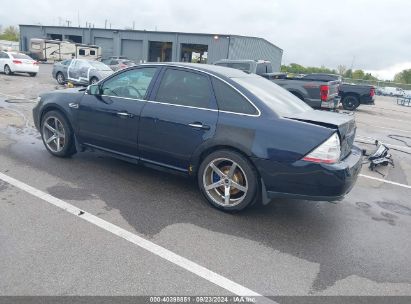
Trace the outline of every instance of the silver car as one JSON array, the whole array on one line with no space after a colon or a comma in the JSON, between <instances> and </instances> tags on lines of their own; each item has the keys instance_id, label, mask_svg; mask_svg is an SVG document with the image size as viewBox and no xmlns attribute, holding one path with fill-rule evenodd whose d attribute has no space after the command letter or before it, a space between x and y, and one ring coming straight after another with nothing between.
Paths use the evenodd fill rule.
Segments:
<instances>
[{"instance_id":1,"label":"silver car","mask_svg":"<svg viewBox=\"0 0 411 304\"><path fill-rule=\"evenodd\" d=\"M78 85L85 85L94 84L112 74L113 73L112 69L108 66L101 62L83 59L71 59L55 63L53 68L52 75L54 79L56 79L59 84L64 84L68 82Z\"/></svg>"},{"instance_id":2,"label":"silver car","mask_svg":"<svg viewBox=\"0 0 411 304\"><path fill-rule=\"evenodd\" d=\"M116 71L136 65L136 63L130 60L126 59L103 59L102 62L109 66L113 71Z\"/></svg>"}]
</instances>

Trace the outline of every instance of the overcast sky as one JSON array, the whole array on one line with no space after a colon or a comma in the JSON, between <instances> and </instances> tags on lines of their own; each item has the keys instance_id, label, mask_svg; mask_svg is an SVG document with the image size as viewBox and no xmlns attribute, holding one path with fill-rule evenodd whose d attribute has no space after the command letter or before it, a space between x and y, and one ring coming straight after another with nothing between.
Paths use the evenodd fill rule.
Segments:
<instances>
[{"instance_id":1,"label":"overcast sky","mask_svg":"<svg viewBox=\"0 0 411 304\"><path fill-rule=\"evenodd\" d=\"M0 23L3 27L8 25L29 24L58 25L60 21L71 20L73 25L78 26L78 11L80 16L80 23L83 27L86 21L94 23L96 27L104 27L104 20L108 19L113 28L131 27L134 20L136 29L233 34L263 37L284 50L283 65L293 62L308 66L317 66L324 65L334 69L340 64L357 69L363 69L374 73L383 78L392 78L395 73L407 68L411 68L411 1L403 0L348 0L342 1L304 0L212 0L202 1L172 0L102 0L98 1L76 0L65 1L45 0L38 1L28 0L7 1L8 9L0 9Z\"/></svg>"}]
</instances>

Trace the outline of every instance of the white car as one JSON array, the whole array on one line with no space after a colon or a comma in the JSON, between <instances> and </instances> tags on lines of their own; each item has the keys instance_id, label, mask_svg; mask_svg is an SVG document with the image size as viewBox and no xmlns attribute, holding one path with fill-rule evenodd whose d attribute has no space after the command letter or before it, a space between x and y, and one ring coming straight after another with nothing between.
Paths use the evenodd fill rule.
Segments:
<instances>
[{"instance_id":1,"label":"white car","mask_svg":"<svg viewBox=\"0 0 411 304\"><path fill-rule=\"evenodd\" d=\"M27 55L15 52L5 52L1 51L0 54L0 72L4 72L6 75L10 75L14 73L27 73L32 77L36 76L39 71L39 63L35 60L28 56Z\"/></svg>"}]
</instances>

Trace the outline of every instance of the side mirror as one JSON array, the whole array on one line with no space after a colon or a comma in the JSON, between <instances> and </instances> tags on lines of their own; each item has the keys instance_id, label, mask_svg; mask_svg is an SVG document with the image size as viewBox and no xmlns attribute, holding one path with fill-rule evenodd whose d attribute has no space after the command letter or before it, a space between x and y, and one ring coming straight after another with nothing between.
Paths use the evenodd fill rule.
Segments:
<instances>
[{"instance_id":1,"label":"side mirror","mask_svg":"<svg viewBox=\"0 0 411 304\"><path fill-rule=\"evenodd\" d=\"M95 85L89 85L87 88L87 92L89 95L93 95L97 96L101 95L101 90L99 85L97 84L93 84Z\"/></svg>"}]
</instances>

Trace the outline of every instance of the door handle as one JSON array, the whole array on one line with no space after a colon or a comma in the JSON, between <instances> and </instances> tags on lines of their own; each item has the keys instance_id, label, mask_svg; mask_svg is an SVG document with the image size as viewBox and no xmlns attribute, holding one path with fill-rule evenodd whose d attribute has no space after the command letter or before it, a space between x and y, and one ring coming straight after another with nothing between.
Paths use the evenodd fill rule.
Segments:
<instances>
[{"instance_id":1,"label":"door handle","mask_svg":"<svg viewBox=\"0 0 411 304\"><path fill-rule=\"evenodd\" d=\"M117 112L116 115L127 118L132 118L134 115L127 112Z\"/></svg>"},{"instance_id":2,"label":"door handle","mask_svg":"<svg viewBox=\"0 0 411 304\"><path fill-rule=\"evenodd\" d=\"M206 130L210 130L210 126L206 125L201 124L203 123L197 122L193 122L195 123L190 123L189 126L194 128Z\"/></svg>"}]
</instances>

